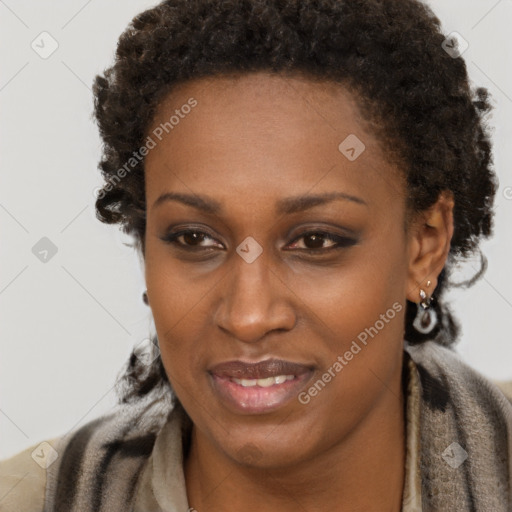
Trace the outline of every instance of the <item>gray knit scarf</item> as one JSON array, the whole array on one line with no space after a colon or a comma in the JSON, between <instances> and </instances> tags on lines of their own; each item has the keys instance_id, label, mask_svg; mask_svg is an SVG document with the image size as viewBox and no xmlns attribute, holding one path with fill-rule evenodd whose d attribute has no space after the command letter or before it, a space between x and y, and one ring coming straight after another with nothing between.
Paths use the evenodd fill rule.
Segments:
<instances>
[{"instance_id":1,"label":"gray knit scarf","mask_svg":"<svg viewBox=\"0 0 512 512\"><path fill-rule=\"evenodd\" d=\"M462 361L457 353L431 340L415 347L404 342L404 361L411 357L418 369L421 391L420 396L422 511L479 512L512 512L512 404L495 385ZM163 378L161 362L158 357L159 366L153 361L147 368L144 385L132 395L126 394L124 400L109 414L96 419L60 438L60 444L56 447L59 457L47 470L47 486L44 512L130 512L133 507L137 482L144 464L151 453L156 436L176 408L174 395L167 380ZM127 364L122 384L127 389L141 373L134 353Z\"/></svg>"}]
</instances>

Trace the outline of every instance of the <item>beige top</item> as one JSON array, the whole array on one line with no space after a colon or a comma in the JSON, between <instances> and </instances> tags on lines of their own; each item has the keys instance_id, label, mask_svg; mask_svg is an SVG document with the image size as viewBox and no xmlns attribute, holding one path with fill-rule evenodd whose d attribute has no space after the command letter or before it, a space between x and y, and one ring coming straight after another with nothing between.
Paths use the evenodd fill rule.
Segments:
<instances>
[{"instance_id":1,"label":"beige top","mask_svg":"<svg viewBox=\"0 0 512 512\"><path fill-rule=\"evenodd\" d=\"M180 414L173 414L170 421L164 425L156 438L152 453L146 462L139 480L135 503L134 512L158 511L163 512L188 511L189 507L187 499L183 466L182 443L182 428L184 417ZM38 443L8 459L0 461L0 512L42 512L45 491L46 473L35 461L31 454L37 454ZM406 415L406 462L402 512L414 512L421 511L420 441L420 394L419 375L412 360L409 360L407 391L405 395ZM59 437L47 441L54 447Z\"/></svg>"}]
</instances>

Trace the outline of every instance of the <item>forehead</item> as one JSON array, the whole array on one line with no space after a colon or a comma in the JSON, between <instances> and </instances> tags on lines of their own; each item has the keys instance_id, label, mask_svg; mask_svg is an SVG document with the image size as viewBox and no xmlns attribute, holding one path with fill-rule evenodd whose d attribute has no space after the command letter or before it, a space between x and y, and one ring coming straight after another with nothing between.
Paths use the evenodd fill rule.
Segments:
<instances>
[{"instance_id":1,"label":"forehead","mask_svg":"<svg viewBox=\"0 0 512 512\"><path fill-rule=\"evenodd\" d=\"M322 192L336 189L347 194L373 196L402 196L401 184L396 167L386 159L379 140L372 134L360 112L356 94L340 84L316 81L304 77L275 75L264 72L236 76L210 77L184 83L167 95L158 107L147 133L157 144L146 156L146 192L149 206L163 192L169 191L206 193L228 203L234 192L244 195L247 202L305 193L309 191Z\"/></svg>"}]
</instances>

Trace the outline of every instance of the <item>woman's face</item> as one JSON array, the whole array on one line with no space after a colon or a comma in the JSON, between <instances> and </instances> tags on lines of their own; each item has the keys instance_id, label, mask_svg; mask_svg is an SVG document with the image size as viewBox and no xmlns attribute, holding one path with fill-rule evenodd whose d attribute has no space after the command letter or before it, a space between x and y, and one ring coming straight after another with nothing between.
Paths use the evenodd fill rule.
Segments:
<instances>
[{"instance_id":1,"label":"woman's face","mask_svg":"<svg viewBox=\"0 0 512 512\"><path fill-rule=\"evenodd\" d=\"M217 452L237 462L263 467L277 467L304 461L335 446L365 424L375 411L391 410L397 404L400 387L405 300L408 287L408 239L405 230L405 183L366 127L352 95L343 86L255 73L238 78L209 78L186 83L172 92L160 106L148 134L155 144L146 157L147 225L145 243L146 282L165 369L181 403L195 424L197 434Z\"/></svg>"}]
</instances>

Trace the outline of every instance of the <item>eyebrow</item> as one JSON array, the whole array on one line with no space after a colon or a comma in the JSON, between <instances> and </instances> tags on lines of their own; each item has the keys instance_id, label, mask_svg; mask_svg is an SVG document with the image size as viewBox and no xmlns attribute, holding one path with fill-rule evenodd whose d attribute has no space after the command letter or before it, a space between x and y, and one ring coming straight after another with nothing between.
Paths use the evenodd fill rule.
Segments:
<instances>
[{"instance_id":1,"label":"eyebrow","mask_svg":"<svg viewBox=\"0 0 512 512\"><path fill-rule=\"evenodd\" d=\"M369 206L362 198L341 192L330 192L325 194L294 196L281 199L276 202L276 212L279 216L283 214L287 215L307 210L317 206L329 203L335 200L340 200L349 201L357 204ZM218 201L203 195L168 192L159 196L152 206L154 208L168 201L175 201L192 207L208 214L218 214L222 212L222 205Z\"/></svg>"}]
</instances>

